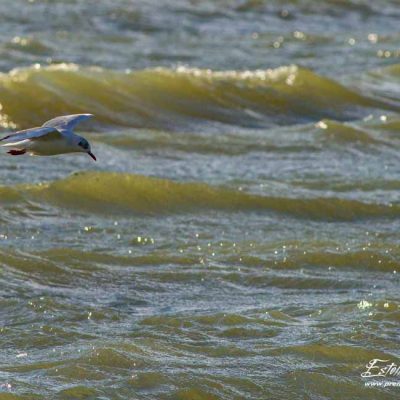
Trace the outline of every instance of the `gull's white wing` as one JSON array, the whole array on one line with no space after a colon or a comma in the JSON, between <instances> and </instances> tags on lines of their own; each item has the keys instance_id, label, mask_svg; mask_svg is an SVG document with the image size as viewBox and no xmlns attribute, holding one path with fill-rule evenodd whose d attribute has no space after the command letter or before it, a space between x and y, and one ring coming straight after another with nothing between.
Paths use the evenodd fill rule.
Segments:
<instances>
[{"instance_id":1,"label":"gull's white wing","mask_svg":"<svg viewBox=\"0 0 400 400\"><path fill-rule=\"evenodd\" d=\"M23 141L27 140L48 139L53 139L61 135L59 131L53 127L38 127L36 128L32 128L25 130L19 131L4 137L0 139L0 142L5 142L0 145L2 146L12 146Z\"/></svg>"},{"instance_id":2,"label":"gull's white wing","mask_svg":"<svg viewBox=\"0 0 400 400\"><path fill-rule=\"evenodd\" d=\"M75 114L73 115L59 116L44 123L42 127L50 127L55 128L62 131L65 130L71 131L80 122L90 118L94 115L90 114Z\"/></svg>"}]
</instances>

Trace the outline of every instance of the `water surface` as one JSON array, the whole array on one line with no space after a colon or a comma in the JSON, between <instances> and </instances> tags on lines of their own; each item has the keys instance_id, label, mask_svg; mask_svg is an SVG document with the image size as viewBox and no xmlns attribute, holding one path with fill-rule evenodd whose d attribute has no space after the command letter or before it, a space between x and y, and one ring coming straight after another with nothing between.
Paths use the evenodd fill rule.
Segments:
<instances>
[{"instance_id":1,"label":"water surface","mask_svg":"<svg viewBox=\"0 0 400 400\"><path fill-rule=\"evenodd\" d=\"M398 387L365 387L364 367L374 357L399 363L400 172L399 163L400 96L399 1L391 0L376 2L350 0L310 1L187 1L24 1L0 1L0 124L2 133L39 124L59 114L90 112L96 116L80 130L91 141L98 163L83 155L46 158L0 156L0 399L265 399L270 398L343 399L398 399Z\"/></svg>"}]
</instances>

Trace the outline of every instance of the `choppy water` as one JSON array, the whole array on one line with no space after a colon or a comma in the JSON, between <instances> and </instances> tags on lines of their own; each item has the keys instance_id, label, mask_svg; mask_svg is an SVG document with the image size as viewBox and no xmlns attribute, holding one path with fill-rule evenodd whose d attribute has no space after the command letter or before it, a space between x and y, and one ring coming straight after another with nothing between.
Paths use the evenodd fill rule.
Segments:
<instances>
[{"instance_id":1,"label":"choppy water","mask_svg":"<svg viewBox=\"0 0 400 400\"><path fill-rule=\"evenodd\" d=\"M83 155L46 158L0 156L0 399L288 399L397 399L400 388L366 388L361 375L370 359L378 358L399 363L400 171L400 95L399 2L351 0L310 1L216 0L129 1L125 0L1 1L0 6L0 121L2 133L35 125L62 113L92 112L96 119L81 127L99 160L96 164Z\"/></svg>"}]
</instances>

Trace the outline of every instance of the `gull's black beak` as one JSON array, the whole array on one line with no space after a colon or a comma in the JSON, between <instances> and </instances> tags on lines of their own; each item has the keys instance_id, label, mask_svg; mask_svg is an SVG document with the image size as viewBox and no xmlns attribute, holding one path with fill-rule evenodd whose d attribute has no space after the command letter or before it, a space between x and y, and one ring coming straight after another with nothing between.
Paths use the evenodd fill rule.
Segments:
<instances>
[{"instance_id":1,"label":"gull's black beak","mask_svg":"<svg viewBox=\"0 0 400 400\"><path fill-rule=\"evenodd\" d=\"M97 161L96 157L95 156L92 152L88 152L87 154L95 161Z\"/></svg>"}]
</instances>

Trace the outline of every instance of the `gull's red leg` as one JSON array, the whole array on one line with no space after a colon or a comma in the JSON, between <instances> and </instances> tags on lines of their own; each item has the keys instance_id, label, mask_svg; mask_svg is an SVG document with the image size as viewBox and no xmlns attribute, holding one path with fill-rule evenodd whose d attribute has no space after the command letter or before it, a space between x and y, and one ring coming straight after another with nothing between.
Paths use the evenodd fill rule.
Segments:
<instances>
[{"instance_id":1,"label":"gull's red leg","mask_svg":"<svg viewBox=\"0 0 400 400\"><path fill-rule=\"evenodd\" d=\"M13 150L8 151L8 154L15 156L20 155L22 155L26 153L26 149L21 150L17 150L13 149Z\"/></svg>"}]
</instances>

